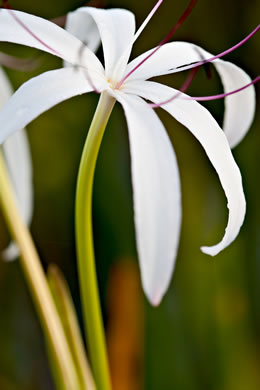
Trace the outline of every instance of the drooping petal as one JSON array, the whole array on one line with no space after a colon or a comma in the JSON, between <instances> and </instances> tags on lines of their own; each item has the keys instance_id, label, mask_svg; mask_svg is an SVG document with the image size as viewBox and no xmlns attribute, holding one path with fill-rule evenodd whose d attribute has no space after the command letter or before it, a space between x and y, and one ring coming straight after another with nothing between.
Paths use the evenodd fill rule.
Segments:
<instances>
[{"instance_id":1,"label":"drooping petal","mask_svg":"<svg viewBox=\"0 0 260 390\"><path fill-rule=\"evenodd\" d=\"M246 207L242 184L241 174L232 155L226 136L207 109L197 102L193 100L182 99L181 96L170 103L161 106L177 120L190 130L192 134L196 137L203 147L218 175L223 188L227 197L229 213L228 223L222 241L216 245L211 247L201 247L203 252L213 256L217 254L231 243L237 236L244 219ZM130 82L126 92L138 94L155 103L166 100L178 92L178 91L163 85L154 82L146 81Z\"/></svg>"},{"instance_id":2,"label":"drooping petal","mask_svg":"<svg viewBox=\"0 0 260 390\"><path fill-rule=\"evenodd\" d=\"M65 68L52 71L46 72L30 80L22 85L13 95L0 111L0 143L17 130L24 127L42 113L59 103L74 96L89 92L93 90L86 78L83 72L73 68ZM100 79L96 79L92 80L98 89L102 90L102 83Z\"/></svg>"},{"instance_id":3,"label":"drooping petal","mask_svg":"<svg viewBox=\"0 0 260 390\"><path fill-rule=\"evenodd\" d=\"M0 41L11 42L36 48L58 56L72 64L78 64L79 60L79 53L81 52L82 42L71 34L55 24L42 18L19 11L0 9ZM85 47L84 50L84 65L88 65L88 68L94 69L98 72L102 72L103 68L100 62L92 51Z\"/></svg>"},{"instance_id":4,"label":"drooping petal","mask_svg":"<svg viewBox=\"0 0 260 390\"><path fill-rule=\"evenodd\" d=\"M33 196L32 173L32 164L28 141L25 130L21 129L7 139L3 145L4 156L5 158L8 170L14 189L19 209L24 222L28 225L31 221L33 208ZM0 67L0 109L12 94L12 89L10 84L2 69ZM8 260L14 259L19 253L17 246L12 242L3 253L4 258Z\"/></svg>"},{"instance_id":5,"label":"drooping petal","mask_svg":"<svg viewBox=\"0 0 260 390\"><path fill-rule=\"evenodd\" d=\"M180 184L176 157L170 141L164 127L155 112L139 97L117 93L116 97L123 107L128 124L131 158L131 165L134 205L136 236L137 246L141 270L142 281L144 290L150 302L154 305L158 305L168 287L174 267L179 238L181 218L181 199Z\"/></svg>"},{"instance_id":6,"label":"drooping petal","mask_svg":"<svg viewBox=\"0 0 260 390\"><path fill-rule=\"evenodd\" d=\"M74 26L77 20L84 25L95 22L99 31L102 43L104 55L106 76L111 77L116 63L127 46L129 48L122 66L123 70L125 69L131 50L131 45L129 46L133 39L135 30L135 18L133 13L127 10L121 9L112 9L106 10L89 7L85 7L77 10L70 14L70 20L73 20ZM75 28L76 36L88 40L87 36L84 37L79 35L86 33L84 30L80 30ZM120 72L119 68L116 72Z\"/></svg>"},{"instance_id":7,"label":"drooping petal","mask_svg":"<svg viewBox=\"0 0 260 390\"><path fill-rule=\"evenodd\" d=\"M225 107L223 129L228 139L231 148L235 147L245 136L251 125L254 117L256 105L255 90L253 85L243 90L225 98ZM251 79L246 72L232 63L225 61L218 60L214 64L220 76L224 89L225 93L235 90L251 82Z\"/></svg>"},{"instance_id":8,"label":"drooping petal","mask_svg":"<svg viewBox=\"0 0 260 390\"><path fill-rule=\"evenodd\" d=\"M146 79L157 76L182 71L182 65L189 64L206 59L212 58L214 55L208 52L196 45L185 42L173 42L164 45L129 77L129 81L132 80ZM225 131L231 147L235 146L240 142L247 132L253 120L255 109L255 96L254 87L252 86L236 94L225 98L225 109L223 130ZM235 90L251 82L250 77L240 68L232 63L218 59L212 62L219 74L225 93ZM145 58L152 50L150 50L129 63L126 74Z\"/></svg>"}]
</instances>

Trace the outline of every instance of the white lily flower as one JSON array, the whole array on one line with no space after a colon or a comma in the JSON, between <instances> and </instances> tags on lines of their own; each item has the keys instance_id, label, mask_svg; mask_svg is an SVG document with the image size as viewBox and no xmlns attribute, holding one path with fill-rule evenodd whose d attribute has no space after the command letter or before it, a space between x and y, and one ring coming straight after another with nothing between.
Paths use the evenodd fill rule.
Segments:
<instances>
[{"instance_id":1,"label":"white lily flower","mask_svg":"<svg viewBox=\"0 0 260 390\"><path fill-rule=\"evenodd\" d=\"M0 10L0 40L17 43L37 48L60 57L74 66L47 72L24 83L0 112L0 142L22 126L26 125L46 110L70 97L93 91L99 92L106 91L122 105L127 121L129 133L137 247L140 263L143 288L150 302L155 305L159 303L168 287L174 267L179 239L181 219L181 194L178 168L174 150L163 125L154 110L145 100L159 103L170 98L178 92L172 88L146 80L152 77L181 71L183 65L210 58L211 54L196 46L185 42L175 42L166 44L145 62L129 74L149 53L145 53L128 64L133 43L148 22L149 17L135 34L135 18L131 12L121 9L106 10L84 7L70 14L67 27L70 33L43 19L21 12ZM224 127L227 137L207 109L194 100L186 99L187 95L180 93L178 98L161 107L167 111L199 140L217 173L227 198L229 211L228 222L223 239L215 246L201 248L206 253L214 256L231 243L237 236L245 216L245 202L240 171L233 158L227 138L233 146L244 136L250 126L255 108L254 88L250 86L238 94L226 98L226 103ZM216 67L224 86L225 92L240 88L251 81L248 75L234 64L217 59L213 63ZM96 25L100 35L104 54L105 68L90 49L82 44L88 39L85 28L90 21Z\"/></svg>"},{"instance_id":2,"label":"white lily flower","mask_svg":"<svg viewBox=\"0 0 260 390\"><path fill-rule=\"evenodd\" d=\"M31 221L33 208L33 196L32 173L32 169L31 156L26 131L23 129L20 130L11 135L3 144L3 150L8 170L14 189L21 215L25 223L29 225ZM4 105L12 95L13 91L8 79L1 67L0 68L0 108ZM16 245L12 241L3 253L4 259L9 260L14 260L19 255L19 251Z\"/></svg>"}]
</instances>

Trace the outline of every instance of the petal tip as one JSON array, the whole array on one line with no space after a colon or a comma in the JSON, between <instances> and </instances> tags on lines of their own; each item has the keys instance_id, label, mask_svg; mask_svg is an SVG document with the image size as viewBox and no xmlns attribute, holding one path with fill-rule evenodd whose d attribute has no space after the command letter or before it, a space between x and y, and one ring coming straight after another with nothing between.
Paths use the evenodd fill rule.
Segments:
<instances>
[{"instance_id":1,"label":"petal tip","mask_svg":"<svg viewBox=\"0 0 260 390\"><path fill-rule=\"evenodd\" d=\"M200 249L203 253L208 255L213 256L217 255L220 251L221 250L219 250L214 246L210 247L205 246L201 247L200 248Z\"/></svg>"},{"instance_id":2,"label":"petal tip","mask_svg":"<svg viewBox=\"0 0 260 390\"><path fill-rule=\"evenodd\" d=\"M10 243L8 247L2 252L2 254L4 261L9 262L16 260L16 259L19 255L19 250L17 246L12 242L13 243Z\"/></svg>"},{"instance_id":3,"label":"petal tip","mask_svg":"<svg viewBox=\"0 0 260 390\"><path fill-rule=\"evenodd\" d=\"M150 303L153 307L158 307L161 302L163 295L162 293L157 290L158 291L156 291L151 294L147 294L147 297Z\"/></svg>"}]
</instances>

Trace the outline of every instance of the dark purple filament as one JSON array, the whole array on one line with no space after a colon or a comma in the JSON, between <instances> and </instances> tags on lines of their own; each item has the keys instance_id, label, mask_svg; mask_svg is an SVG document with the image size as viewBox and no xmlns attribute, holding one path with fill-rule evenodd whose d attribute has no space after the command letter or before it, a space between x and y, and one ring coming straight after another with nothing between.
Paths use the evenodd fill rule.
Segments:
<instances>
[{"instance_id":1,"label":"dark purple filament","mask_svg":"<svg viewBox=\"0 0 260 390\"><path fill-rule=\"evenodd\" d=\"M12 69L16 70L25 71L31 71L35 69L40 65L41 61L37 57L33 58L25 58L27 59L20 58L6 54L7 53L0 52L0 64Z\"/></svg>"},{"instance_id":2,"label":"dark purple filament","mask_svg":"<svg viewBox=\"0 0 260 390\"><path fill-rule=\"evenodd\" d=\"M82 68L87 80L95 93L99 94L100 93L95 86L90 76L87 68L82 65L82 66L80 65L81 67ZM79 51L79 64L81 61L81 60L85 46L85 44L83 43Z\"/></svg>"}]
</instances>

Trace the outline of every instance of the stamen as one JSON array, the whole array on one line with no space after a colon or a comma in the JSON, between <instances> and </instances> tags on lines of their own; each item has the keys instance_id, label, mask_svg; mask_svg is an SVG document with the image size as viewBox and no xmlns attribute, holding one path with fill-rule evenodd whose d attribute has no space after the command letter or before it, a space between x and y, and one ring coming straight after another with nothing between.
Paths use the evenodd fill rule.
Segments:
<instances>
[{"instance_id":1,"label":"stamen","mask_svg":"<svg viewBox=\"0 0 260 390\"><path fill-rule=\"evenodd\" d=\"M191 69L185 81L177 93L173 96L165 101L158 103L149 104L152 108L156 108L161 107L161 106L171 102L177 98L180 94L186 92L186 91L189 87L194 79L197 72L199 68L199 66L198 66ZM202 54L200 53L198 49L196 49L196 50L201 58L203 58ZM206 70L207 76L210 70L206 68Z\"/></svg>"},{"instance_id":2,"label":"stamen","mask_svg":"<svg viewBox=\"0 0 260 390\"><path fill-rule=\"evenodd\" d=\"M67 15L62 15L64 16L60 16L49 20L60 27L64 28L66 23Z\"/></svg>"},{"instance_id":3,"label":"stamen","mask_svg":"<svg viewBox=\"0 0 260 390\"><path fill-rule=\"evenodd\" d=\"M0 52L0 64L5 66L11 69L22 71L31 71L35 69L40 65L41 61L37 58L28 58L24 59L9 55L5 53Z\"/></svg>"},{"instance_id":4,"label":"stamen","mask_svg":"<svg viewBox=\"0 0 260 390\"><path fill-rule=\"evenodd\" d=\"M256 78L249 83L235 90L233 90L229 92L216 95L198 97L182 96L182 99L186 100L207 101L215 100L224 98L231 95L238 93L260 81L260 76L257 76ZM177 93L172 97L167 100L160 103L154 104L149 104L150 107L155 108L161 107L166 104L170 103L180 96L181 94L187 90L193 80L198 68L193 68L190 72L190 74L180 89L178 93ZM192 71L194 72L192 75Z\"/></svg>"},{"instance_id":5,"label":"stamen","mask_svg":"<svg viewBox=\"0 0 260 390\"><path fill-rule=\"evenodd\" d=\"M120 69L122 65L122 60L124 63L126 56L130 57L128 55L131 51L131 49L133 45L145 28L164 0L159 0L155 5L144 21L134 35L133 39L131 41L127 46L123 52L117 64L115 69L114 74L117 74L118 69ZM119 87L123 84L118 83L115 88L121 88Z\"/></svg>"},{"instance_id":6,"label":"stamen","mask_svg":"<svg viewBox=\"0 0 260 390\"><path fill-rule=\"evenodd\" d=\"M145 62L153 55L166 43L171 39L178 28L182 25L189 15L195 6L198 1L199 0L190 0L188 6L177 22L167 35L152 52L148 55L137 65L116 85L116 89L119 89L129 76L133 73ZM154 13L152 9L152 17Z\"/></svg>"},{"instance_id":7,"label":"stamen","mask_svg":"<svg viewBox=\"0 0 260 390\"><path fill-rule=\"evenodd\" d=\"M163 2L165 0L159 0L148 15L144 21L135 34L133 40L132 45L134 41L135 42L140 35L143 31L149 22L160 6Z\"/></svg>"},{"instance_id":8,"label":"stamen","mask_svg":"<svg viewBox=\"0 0 260 390\"><path fill-rule=\"evenodd\" d=\"M30 28L25 25L15 13L12 9L8 2L8 0L3 0L3 4L4 8L6 8L10 14L21 27L26 31L36 40L40 43L50 51L54 53L55 55L60 56L60 54L54 49L47 44L35 34L31 30Z\"/></svg>"},{"instance_id":9,"label":"stamen","mask_svg":"<svg viewBox=\"0 0 260 390\"><path fill-rule=\"evenodd\" d=\"M221 99L234 94L238 93L243 90L255 84L260 81L260 76L257 76L256 78L249 83L235 90L229 92L216 95L200 97L186 97L184 98L189 100L191 100L190 99L198 101L207 101Z\"/></svg>"},{"instance_id":10,"label":"stamen","mask_svg":"<svg viewBox=\"0 0 260 390\"><path fill-rule=\"evenodd\" d=\"M84 66L83 65L79 65L82 69L87 79L87 80L95 93L99 94L100 93L95 86L89 74L88 69ZM80 48L79 53L79 64L81 64L82 61L81 61L83 53L85 46L86 46L84 42L83 42Z\"/></svg>"},{"instance_id":11,"label":"stamen","mask_svg":"<svg viewBox=\"0 0 260 390\"><path fill-rule=\"evenodd\" d=\"M177 98L188 89L192 82L198 70L198 66L197 68L194 68L190 71L188 76L183 84L177 93L173 96L165 101L158 103L150 103L149 106L153 108L157 108L162 106L171 102Z\"/></svg>"},{"instance_id":12,"label":"stamen","mask_svg":"<svg viewBox=\"0 0 260 390\"><path fill-rule=\"evenodd\" d=\"M260 28L260 23L254 30L243 39L235 45L228 49L208 59L191 63L186 65L182 65L172 69L172 70L177 69L181 69L182 71L191 69L195 67L203 65L213 61L226 55L235 50L241 46L245 43L254 35L258 32Z\"/></svg>"},{"instance_id":13,"label":"stamen","mask_svg":"<svg viewBox=\"0 0 260 390\"><path fill-rule=\"evenodd\" d=\"M205 59L201 61L194 62L188 65L179 66L177 69L181 68L181 70L190 70L194 69L196 70L193 76L194 77L188 76L186 80L180 89L180 92L179 92L170 98L165 101L155 104L150 104L151 107L155 108L160 107L175 100L180 94L181 92L185 92L188 88L193 80L198 68L206 64L210 63L216 59L220 58L238 48L250 39L259 29L260 25L258 25L253 31L242 40L231 48L226 50L215 56L208 59ZM205 100L213 100L220 99L238 92L248 87L253 84L257 83L259 80L259 76L250 83L240 89L235 90L228 93L205 97L195 97L190 99L201 101ZM195 46L195 50L200 54L198 49Z\"/></svg>"}]
</instances>

